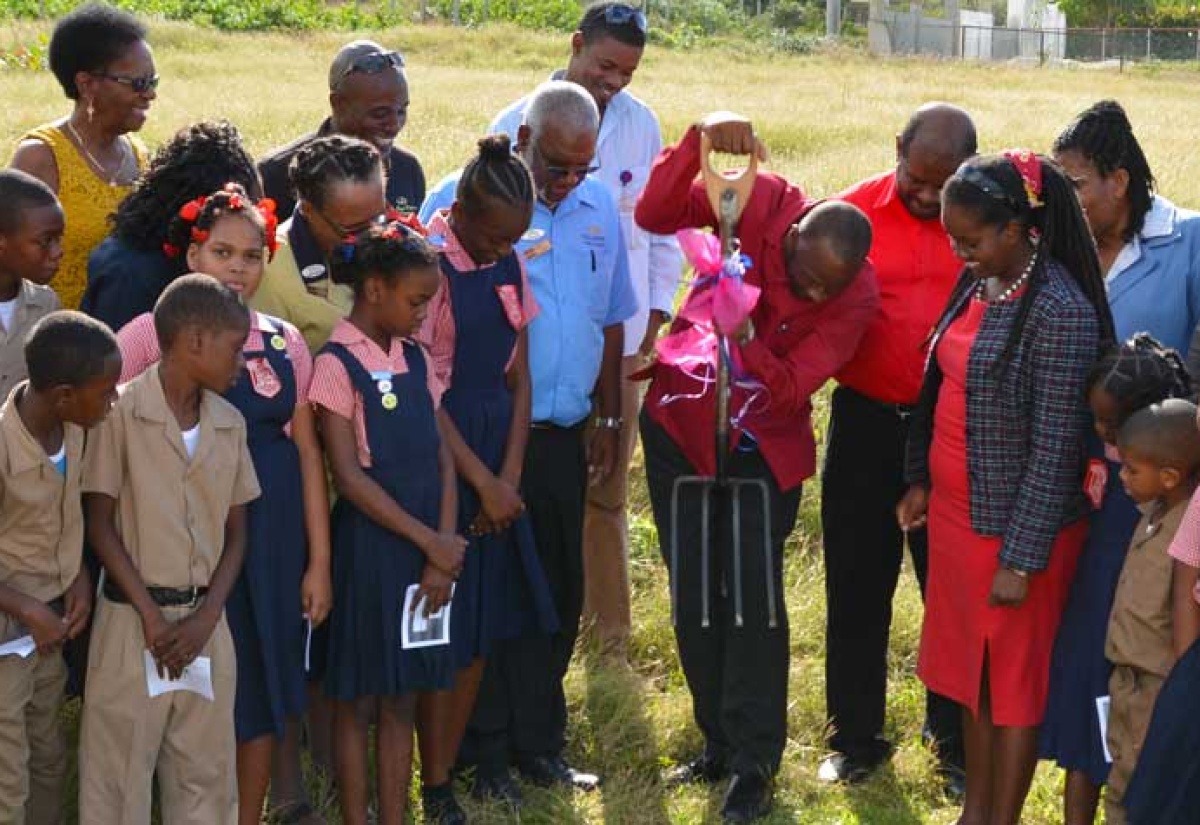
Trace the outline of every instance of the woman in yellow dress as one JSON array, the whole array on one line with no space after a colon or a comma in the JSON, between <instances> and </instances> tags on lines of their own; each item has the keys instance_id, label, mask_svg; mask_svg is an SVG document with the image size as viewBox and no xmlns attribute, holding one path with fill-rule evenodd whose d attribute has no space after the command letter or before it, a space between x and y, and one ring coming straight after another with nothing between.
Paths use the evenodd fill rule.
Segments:
<instances>
[{"instance_id":1,"label":"woman in yellow dress","mask_svg":"<svg viewBox=\"0 0 1200 825\"><path fill-rule=\"evenodd\" d=\"M52 283L65 308L77 308L86 284L87 257L108 233L108 217L133 187L148 159L144 145L131 134L142 128L158 84L152 52L145 40L146 28L130 14L106 5L87 5L62 18L55 27L49 46L49 66L74 107L70 115L27 132L20 141L10 164L43 180L59 195L66 217L63 260Z\"/></svg>"}]
</instances>

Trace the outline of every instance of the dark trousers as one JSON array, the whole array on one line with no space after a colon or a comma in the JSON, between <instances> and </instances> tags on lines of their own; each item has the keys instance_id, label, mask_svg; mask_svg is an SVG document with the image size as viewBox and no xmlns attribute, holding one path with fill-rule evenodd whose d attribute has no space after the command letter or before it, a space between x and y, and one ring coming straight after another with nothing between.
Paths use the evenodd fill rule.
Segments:
<instances>
[{"instance_id":1,"label":"dark trousers","mask_svg":"<svg viewBox=\"0 0 1200 825\"><path fill-rule=\"evenodd\" d=\"M476 705L460 754L460 763L477 764L482 772L493 771L516 759L560 755L565 745L567 713L563 683L576 641L583 601L582 535L587 478L584 438L582 428L533 428L530 433L523 472L523 497L532 523L538 554L548 579L556 605L560 627L558 633L512 640L495 645L486 665Z\"/></svg>"},{"instance_id":2,"label":"dark trousers","mask_svg":"<svg viewBox=\"0 0 1200 825\"><path fill-rule=\"evenodd\" d=\"M678 569L668 571L678 583L679 600L675 629L682 667L692 695L695 719L706 740L706 755L726 763L735 773L772 775L779 769L787 729L788 627L782 587L782 553L784 541L795 523L802 488L780 491L760 453L756 450L731 454L728 471L732 477L764 479L767 483L772 524L764 524L760 492L743 491L741 512L743 627L734 626L730 496L723 490L716 495L711 513L709 588L711 623L707 629L702 627L700 546L701 542L700 491L687 489L680 495ZM649 492L664 560L670 565L672 482L678 477L696 472L668 434L643 412L641 430ZM778 627L769 629L763 538L769 526Z\"/></svg>"},{"instance_id":3,"label":"dark trousers","mask_svg":"<svg viewBox=\"0 0 1200 825\"><path fill-rule=\"evenodd\" d=\"M827 605L826 697L832 729L831 748L856 759L872 763L888 756L888 744L882 740L885 711L888 646L894 596L903 558L905 536L898 526L895 509L906 488L902 475L909 420L906 414L842 386L833 393L830 430L822 484L822 512ZM935 694L926 694L926 733L936 741L942 759L960 767L963 763L960 706ZM920 588L924 594L927 568L927 538L924 530L910 532L907 542Z\"/></svg>"}]
</instances>

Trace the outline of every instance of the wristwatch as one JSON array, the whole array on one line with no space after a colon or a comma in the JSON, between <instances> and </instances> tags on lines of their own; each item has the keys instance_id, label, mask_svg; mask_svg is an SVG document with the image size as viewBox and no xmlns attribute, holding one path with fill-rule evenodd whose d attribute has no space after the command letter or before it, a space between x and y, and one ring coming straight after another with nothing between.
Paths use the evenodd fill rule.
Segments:
<instances>
[{"instance_id":1,"label":"wristwatch","mask_svg":"<svg viewBox=\"0 0 1200 825\"><path fill-rule=\"evenodd\" d=\"M594 421L594 425L596 429L619 430L623 427L623 419L618 417L597 417Z\"/></svg>"}]
</instances>

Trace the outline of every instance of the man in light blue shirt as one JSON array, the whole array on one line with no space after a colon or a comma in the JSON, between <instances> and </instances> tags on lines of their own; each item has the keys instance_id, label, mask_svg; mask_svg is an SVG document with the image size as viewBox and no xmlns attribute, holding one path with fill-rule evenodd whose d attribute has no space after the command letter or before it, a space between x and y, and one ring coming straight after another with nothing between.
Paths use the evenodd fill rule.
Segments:
<instances>
[{"instance_id":1,"label":"man in light blue shirt","mask_svg":"<svg viewBox=\"0 0 1200 825\"><path fill-rule=\"evenodd\" d=\"M659 122L652 109L627 90L642 57L648 32L644 12L618 0L606 0L588 6L570 40L571 55L565 68L552 75L582 85L596 102L602 116L594 162L599 168L595 174L617 202L638 309L625 323L622 374L625 379L616 469L604 483L590 486L584 533L585 585L584 616L592 621L602 654L625 662L632 628L628 568L629 540L627 505L629 468L637 442L636 422L642 386L626 378L644 366L662 325L670 317L681 274L682 255L673 236L648 233L634 222L634 210L662 144ZM489 132L515 135L530 99L527 95L504 109L491 124Z\"/></svg>"},{"instance_id":2,"label":"man in light blue shirt","mask_svg":"<svg viewBox=\"0 0 1200 825\"><path fill-rule=\"evenodd\" d=\"M533 421L523 473L523 494L533 525L538 552L555 597L561 628L555 636L517 640L499 646L489 658L475 712L459 760L477 764L476 793L518 802L519 794L508 773L507 756L511 751L523 776L539 785L568 784L594 789L599 778L572 770L564 761L566 707L562 684L574 646L583 602L582 530L587 484L603 482L612 472L616 459L622 393L621 366L625 322L637 309L617 207L604 184L590 176L599 125L599 112L591 96L578 84L552 80L535 90L516 133L516 148L531 170L538 197L530 227L516 247L525 264L539 313L528 328ZM422 220L453 204L457 174L438 183L421 209ZM586 441L584 428L594 407L598 414Z\"/></svg>"}]
</instances>

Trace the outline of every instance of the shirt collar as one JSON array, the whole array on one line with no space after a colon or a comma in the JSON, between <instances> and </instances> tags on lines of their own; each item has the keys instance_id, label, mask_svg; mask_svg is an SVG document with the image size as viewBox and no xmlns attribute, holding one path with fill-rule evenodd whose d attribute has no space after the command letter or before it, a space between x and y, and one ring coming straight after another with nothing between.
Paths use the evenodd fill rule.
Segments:
<instances>
[{"instance_id":1,"label":"shirt collar","mask_svg":"<svg viewBox=\"0 0 1200 825\"><path fill-rule=\"evenodd\" d=\"M152 367L121 389L123 393L134 393L134 413L137 418L163 424L174 418L165 399L165 392L161 382L160 371L157 367ZM243 420L239 412L215 393L202 389L199 419L202 427L206 421L212 429L232 429L238 427Z\"/></svg>"},{"instance_id":2,"label":"shirt collar","mask_svg":"<svg viewBox=\"0 0 1200 825\"><path fill-rule=\"evenodd\" d=\"M334 327L328 340L342 345L348 348L361 345L371 348L375 353L392 360L392 353L396 351L397 342L405 339L393 338L389 345L391 352L385 353L379 348L378 344L355 325L347 318L343 318Z\"/></svg>"},{"instance_id":3,"label":"shirt collar","mask_svg":"<svg viewBox=\"0 0 1200 825\"><path fill-rule=\"evenodd\" d=\"M273 335L278 334L281 330L275 319L263 313L251 310L251 324L253 329L261 333Z\"/></svg>"},{"instance_id":4,"label":"shirt collar","mask_svg":"<svg viewBox=\"0 0 1200 825\"><path fill-rule=\"evenodd\" d=\"M1170 235L1174 230L1176 208L1171 202L1160 196L1153 196L1151 207L1145 216L1142 228L1139 234L1142 239L1151 239Z\"/></svg>"},{"instance_id":5,"label":"shirt collar","mask_svg":"<svg viewBox=\"0 0 1200 825\"><path fill-rule=\"evenodd\" d=\"M894 169L883 180L883 184L874 205L876 209L881 209L898 200L898 193L896 183L896 170ZM902 203L900 208L904 208Z\"/></svg>"},{"instance_id":6,"label":"shirt collar","mask_svg":"<svg viewBox=\"0 0 1200 825\"><path fill-rule=\"evenodd\" d=\"M17 409L17 398L28 385L28 381L22 381L11 390L0 414L0 429L3 433L7 447L8 471L15 475L35 469L48 459L40 445L28 430ZM69 425L64 424L64 445L71 434Z\"/></svg>"}]
</instances>

